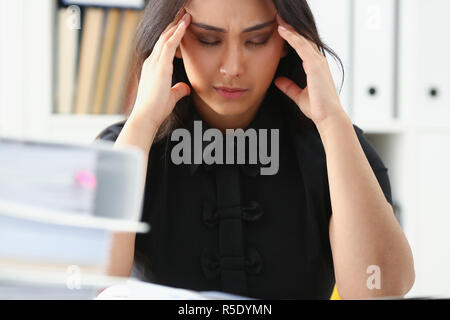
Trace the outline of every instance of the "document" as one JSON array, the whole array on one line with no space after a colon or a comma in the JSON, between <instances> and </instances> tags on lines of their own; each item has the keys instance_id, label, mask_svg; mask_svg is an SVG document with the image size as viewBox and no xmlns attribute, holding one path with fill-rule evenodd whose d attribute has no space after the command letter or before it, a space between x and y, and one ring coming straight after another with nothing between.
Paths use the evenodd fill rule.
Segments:
<instances>
[{"instance_id":1,"label":"document","mask_svg":"<svg viewBox=\"0 0 450 320\"><path fill-rule=\"evenodd\" d=\"M97 296L95 300L252 300L254 299L216 291L210 291L198 292L180 288L176 288L130 279L125 283L109 287Z\"/></svg>"}]
</instances>

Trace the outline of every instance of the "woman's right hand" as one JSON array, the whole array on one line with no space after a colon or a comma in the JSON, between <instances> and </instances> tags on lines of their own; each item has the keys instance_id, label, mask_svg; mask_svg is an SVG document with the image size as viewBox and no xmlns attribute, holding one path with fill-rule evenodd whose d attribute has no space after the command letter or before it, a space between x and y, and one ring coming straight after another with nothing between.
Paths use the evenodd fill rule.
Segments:
<instances>
[{"instance_id":1,"label":"woman's right hand","mask_svg":"<svg viewBox=\"0 0 450 320\"><path fill-rule=\"evenodd\" d=\"M172 87L173 63L176 51L191 21L191 17L183 8L171 24L164 31L155 45L151 54L143 63L136 99L133 110L130 117L134 119L138 118L141 123L147 123L158 128L166 118L170 115L178 101L191 93L190 87L185 83L181 82Z\"/></svg>"}]
</instances>

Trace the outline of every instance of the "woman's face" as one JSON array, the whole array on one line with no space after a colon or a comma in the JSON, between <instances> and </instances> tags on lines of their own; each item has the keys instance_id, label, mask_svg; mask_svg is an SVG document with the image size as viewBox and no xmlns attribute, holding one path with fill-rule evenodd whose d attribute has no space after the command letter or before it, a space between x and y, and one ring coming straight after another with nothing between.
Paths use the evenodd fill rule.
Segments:
<instances>
[{"instance_id":1,"label":"woman's face","mask_svg":"<svg viewBox=\"0 0 450 320\"><path fill-rule=\"evenodd\" d=\"M190 0L186 6L186 11L192 15L192 21L177 51L176 57L183 59L187 75L193 88L192 97L197 106L202 109L209 108L219 115L228 116L238 116L257 110L263 99L273 79L281 57L285 56L284 41L277 32L276 9L271 0ZM223 97L216 87L241 88L246 90L242 95L236 98ZM248 31L245 30L262 24L264 25Z\"/></svg>"}]
</instances>

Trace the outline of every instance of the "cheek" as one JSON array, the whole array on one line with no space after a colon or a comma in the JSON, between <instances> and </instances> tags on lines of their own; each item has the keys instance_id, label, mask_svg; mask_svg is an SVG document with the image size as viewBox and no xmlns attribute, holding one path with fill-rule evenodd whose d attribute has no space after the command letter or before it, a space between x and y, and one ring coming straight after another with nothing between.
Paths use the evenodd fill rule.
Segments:
<instances>
[{"instance_id":1,"label":"cheek","mask_svg":"<svg viewBox=\"0 0 450 320\"><path fill-rule=\"evenodd\" d=\"M256 54L254 54L251 60L252 62L252 69L256 72L263 78L265 79L273 76L278 66L281 57L282 51L282 46L280 49L279 45L271 44L261 50Z\"/></svg>"},{"instance_id":2,"label":"cheek","mask_svg":"<svg viewBox=\"0 0 450 320\"><path fill-rule=\"evenodd\" d=\"M196 43L196 40L191 37L186 36L184 40L182 41L181 50L183 56L183 60L188 77L189 76L196 77L192 80L200 80L197 78L206 78L210 76L213 72L215 64L215 60L214 56L209 51L202 48Z\"/></svg>"}]
</instances>

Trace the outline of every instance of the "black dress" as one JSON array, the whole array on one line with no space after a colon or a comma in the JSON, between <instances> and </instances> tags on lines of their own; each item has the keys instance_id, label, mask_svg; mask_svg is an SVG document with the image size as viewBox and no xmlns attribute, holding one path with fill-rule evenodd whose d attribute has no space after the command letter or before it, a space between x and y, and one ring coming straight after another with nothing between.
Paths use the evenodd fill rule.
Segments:
<instances>
[{"instance_id":1,"label":"black dress","mask_svg":"<svg viewBox=\"0 0 450 320\"><path fill-rule=\"evenodd\" d=\"M174 165L171 160L171 150L177 142L172 142L170 137L153 145L150 151L142 220L152 225L149 234L137 234L135 264L144 270L145 280L164 285L203 291L220 291L262 299L330 299L335 281L328 227L331 215L331 206L324 150L317 129L301 116L298 107L292 104L272 85L255 117L247 129L279 129L279 169L276 175L261 175L261 164L205 165L188 164ZM388 201L392 205L390 185L387 170L379 156L358 127L354 126L361 144ZM98 138L115 142L124 124L116 124L106 129ZM192 103L190 103L190 116L184 127L192 133L194 120L201 120ZM203 130L208 129L207 123L203 122Z\"/></svg>"}]
</instances>

